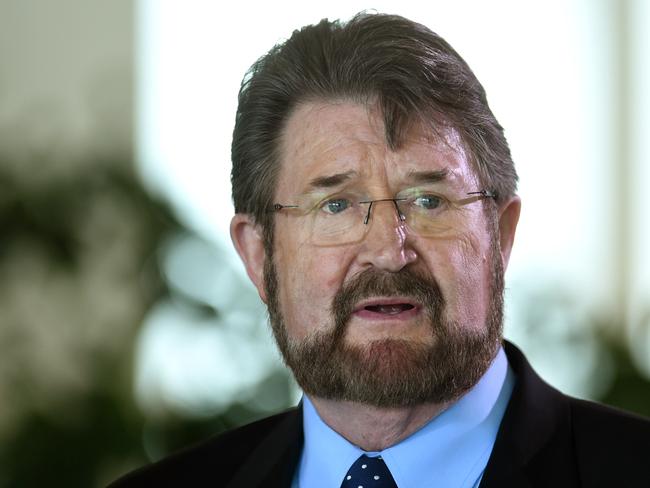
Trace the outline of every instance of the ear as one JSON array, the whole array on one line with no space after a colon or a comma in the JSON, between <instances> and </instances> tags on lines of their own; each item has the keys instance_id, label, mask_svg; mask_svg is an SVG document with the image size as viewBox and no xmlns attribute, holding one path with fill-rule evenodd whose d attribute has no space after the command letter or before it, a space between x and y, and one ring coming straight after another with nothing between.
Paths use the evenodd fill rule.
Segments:
<instances>
[{"instance_id":1,"label":"ear","mask_svg":"<svg viewBox=\"0 0 650 488\"><path fill-rule=\"evenodd\" d=\"M507 269L513 244L521 208L521 201L519 197L515 195L499 207L499 227L500 247L504 269Z\"/></svg>"},{"instance_id":2,"label":"ear","mask_svg":"<svg viewBox=\"0 0 650 488\"><path fill-rule=\"evenodd\" d=\"M264 285L263 275L266 256L264 249L262 231L260 227L255 223L250 215L246 214L235 214L231 221L230 228L230 234L235 248L242 260L249 277L258 291L260 297L264 303L267 303L267 297Z\"/></svg>"}]
</instances>

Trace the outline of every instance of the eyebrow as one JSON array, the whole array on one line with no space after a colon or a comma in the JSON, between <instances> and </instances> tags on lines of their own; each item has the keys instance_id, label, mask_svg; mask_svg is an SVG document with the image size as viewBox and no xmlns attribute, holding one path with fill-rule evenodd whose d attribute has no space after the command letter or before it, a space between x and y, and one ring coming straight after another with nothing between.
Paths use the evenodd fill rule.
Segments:
<instances>
[{"instance_id":1,"label":"eyebrow","mask_svg":"<svg viewBox=\"0 0 650 488\"><path fill-rule=\"evenodd\" d=\"M323 189L336 187L358 176L357 171L349 170L351 171L324 176L320 176L310 180L308 185L310 189ZM426 184L437 183L446 180L450 172L448 168L442 168L444 169L432 171L410 171L407 175L407 179L418 184Z\"/></svg>"},{"instance_id":2,"label":"eyebrow","mask_svg":"<svg viewBox=\"0 0 650 488\"><path fill-rule=\"evenodd\" d=\"M325 176L317 177L309 181L309 187L313 189L330 188L338 186L345 182L359 175L356 171L351 170L346 172Z\"/></svg>"},{"instance_id":3,"label":"eyebrow","mask_svg":"<svg viewBox=\"0 0 650 488\"><path fill-rule=\"evenodd\" d=\"M440 170L430 171L410 171L407 175L407 179L419 184L428 184L441 182L447 179L450 172L448 168L444 168Z\"/></svg>"}]
</instances>

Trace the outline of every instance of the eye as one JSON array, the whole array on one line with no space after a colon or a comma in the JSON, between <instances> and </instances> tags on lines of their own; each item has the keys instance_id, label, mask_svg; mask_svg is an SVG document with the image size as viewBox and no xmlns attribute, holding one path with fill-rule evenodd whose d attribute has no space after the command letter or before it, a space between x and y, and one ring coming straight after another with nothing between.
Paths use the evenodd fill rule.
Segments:
<instances>
[{"instance_id":1,"label":"eye","mask_svg":"<svg viewBox=\"0 0 650 488\"><path fill-rule=\"evenodd\" d=\"M413 204L418 207L424 210L433 210L437 209L442 206L444 202L442 197L432 194L421 194L423 195L416 196L413 200Z\"/></svg>"},{"instance_id":2,"label":"eye","mask_svg":"<svg viewBox=\"0 0 650 488\"><path fill-rule=\"evenodd\" d=\"M322 203L321 207L324 212L332 215L341 213L347 209L352 206L352 202L348 199L344 198L333 198L327 200Z\"/></svg>"}]
</instances>

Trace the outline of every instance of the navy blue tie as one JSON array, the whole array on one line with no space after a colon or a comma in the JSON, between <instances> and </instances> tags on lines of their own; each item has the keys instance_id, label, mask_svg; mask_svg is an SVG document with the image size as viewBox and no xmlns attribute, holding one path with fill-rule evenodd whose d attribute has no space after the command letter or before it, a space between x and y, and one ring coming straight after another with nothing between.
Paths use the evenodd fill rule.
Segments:
<instances>
[{"instance_id":1,"label":"navy blue tie","mask_svg":"<svg viewBox=\"0 0 650 488\"><path fill-rule=\"evenodd\" d=\"M398 488L389 470L381 457L369 457L364 454L358 458L348 471L341 485L341 488Z\"/></svg>"}]
</instances>

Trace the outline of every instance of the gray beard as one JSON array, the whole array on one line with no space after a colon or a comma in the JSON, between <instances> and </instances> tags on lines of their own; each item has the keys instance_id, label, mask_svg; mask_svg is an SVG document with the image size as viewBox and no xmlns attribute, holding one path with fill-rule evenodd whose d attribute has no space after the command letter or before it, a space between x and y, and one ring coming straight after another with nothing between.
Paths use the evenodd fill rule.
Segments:
<instances>
[{"instance_id":1,"label":"gray beard","mask_svg":"<svg viewBox=\"0 0 650 488\"><path fill-rule=\"evenodd\" d=\"M435 278L406 267L395 274L369 268L358 274L337 292L332 305L333 327L310 334L300 342L289 338L278 300L278 282L276 268L271 255L267 257L264 273L265 288L268 298L269 318L275 338L287 366L292 370L297 382L306 394L330 400L343 400L361 403L381 408L407 407L425 403L444 403L455 400L475 385L489 367L497 352L502 338L504 273L496 237L492 237L491 247L492 277L490 284L490 302L485 327L478 331L468 324L459 324L449 320L445 314L446 301ZM423 305L433 339L427 344L401 339L380 339L361 345L351 345L344 342L346 328L355 306L360 300L379 295L386 296L400 295L412 297Z\"/></svg>"}]
</instances>

